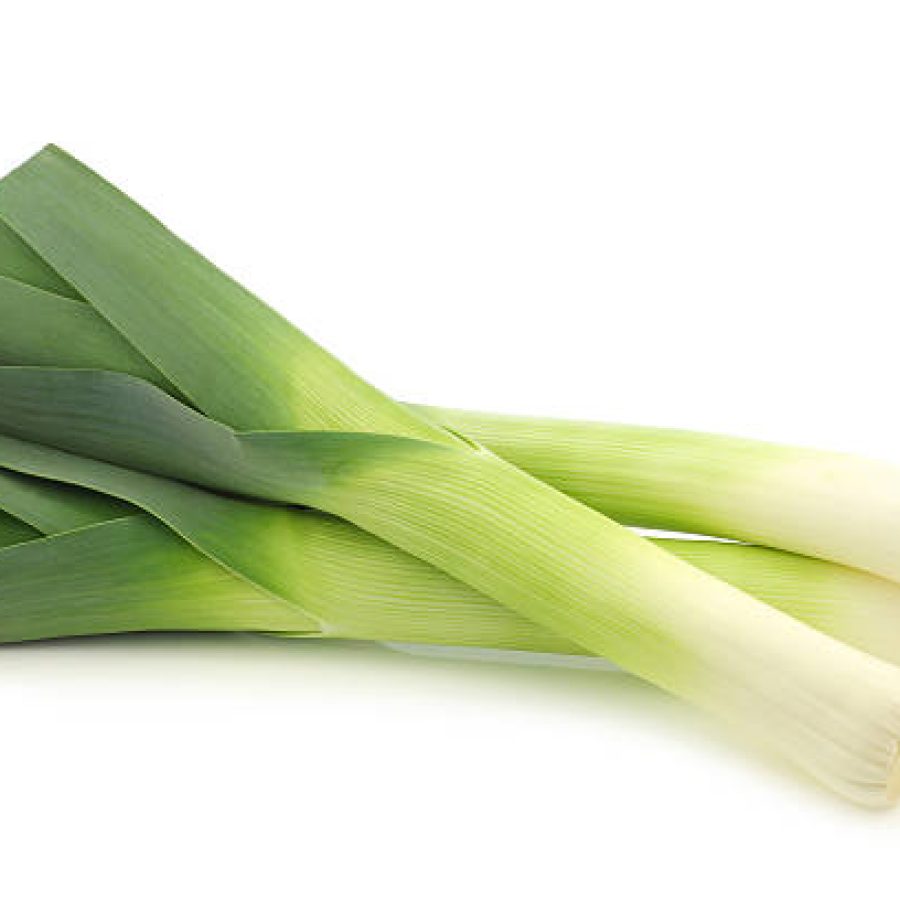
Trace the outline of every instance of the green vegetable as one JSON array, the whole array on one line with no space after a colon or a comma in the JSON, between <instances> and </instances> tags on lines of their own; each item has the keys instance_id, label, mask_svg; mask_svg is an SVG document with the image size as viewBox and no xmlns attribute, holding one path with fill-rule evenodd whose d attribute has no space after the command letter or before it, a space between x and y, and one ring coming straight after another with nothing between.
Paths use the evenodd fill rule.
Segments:
<instances>
[{"instance_id":1,"label":"green vegetable","mask_svg":"<svg viewBox=\"0 0 900 900\"><path fill-rule=\"evenodd\" d=\"M815 631L673 556L502 460L377 392L186 246L115 189L52 147L0 183L0 217L201 412L195 412L148 383L118 373L8 369L0 375L0 466L108 492L148 510L228 568L283 599L304 576L293 505L311 506L354 523L548 629L744 727L838 791L862 803L882 804L895 798L900 709L900 674L895 668ZM173 477L252 499L252 503L205 490L203 504ZM302 607L318 620L322 609Z\"/></svg>"},{"instance_id":2,"label":"green vegetable","mask_svg":"<svg viewBox=\"0 0 900 900\"><path fill-rule=\"evenodd\" d=\"M848 455L724 436L670 429L509 417L438 409L428 415L492 448L496 453L548 483L625 524L720 536L788 550L852 566L900 582L900 557L894 537L900 530L900 471L896 466Z\"/></svg>"}]
</instances>

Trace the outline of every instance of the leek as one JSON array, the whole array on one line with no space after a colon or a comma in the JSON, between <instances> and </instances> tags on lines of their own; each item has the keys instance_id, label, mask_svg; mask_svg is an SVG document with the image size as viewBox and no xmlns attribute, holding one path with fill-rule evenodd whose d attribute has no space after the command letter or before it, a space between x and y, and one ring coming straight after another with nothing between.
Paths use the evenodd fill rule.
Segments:
<instances>
[{"instance_id":1,"label":"leek","mask_svg":"<svg viewBox=\"0 0 900 900\"><path fill-rule=\"evenodd\" d=\"M428 414L492 448L498 454L550 484L623 523L643 527L713 535L775 547L859 568L900 582L900 557L893 537L900 529L900 471L896 466L847 454L779 445L760 441L671 429L497 416L441 409Z\"/></svg>"},{"instance_id":2,"label":"leek","mask_svg":"<svg viewBox=\"0 0 900 900\"><path fill-rule=\"evenodd\" d=\"M285 541L290 508L272 529L263 528L256 504L206 493L241 508L223 528L191 507L183 486L140 470L280 503L309 505L352 522L566 638L754 732L824 782L859 802L882 805L898 792L897 753L900 730L900 671L784 615L674 557L489 452L386 398L187 247L120 193L57 149L49 148L0 183L0 217L208 419L149 384L118 373L10 369L1 374L2 466L66 481L87 478L96 489L142 505L180 531L189 526L206 539L214 531L222 554L265 577L286 583L301 575ZM241 547L253 530L254 552Z\"/></svg>"}]
</instances>

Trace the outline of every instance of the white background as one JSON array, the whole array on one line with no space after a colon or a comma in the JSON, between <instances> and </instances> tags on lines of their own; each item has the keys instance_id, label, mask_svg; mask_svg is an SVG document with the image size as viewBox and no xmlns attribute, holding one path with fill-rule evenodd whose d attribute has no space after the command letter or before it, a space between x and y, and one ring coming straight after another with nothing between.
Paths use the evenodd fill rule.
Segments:
<instances>
[{"instance_id":1,"label":"white background","mask_svg":"<svg viewBox=\"0 0 900 900\"><path fill-rule=\"evenodd\" d=\"M853 450L900 461L898 323L900 220L900 24L896 4L859 2L424 2L196 4L4 4L0 164L8 169L51 140L95 166L365 375L400 398L440 404L695 427ZM136 637L5 649L0 653L0 867L4 897L124 897L840 897L890 890L896 879L900 816L859 812L740 747L690 710L627 677L420 660L373 648L279 643L260 639Z\"/></svg>"}]
</instances>

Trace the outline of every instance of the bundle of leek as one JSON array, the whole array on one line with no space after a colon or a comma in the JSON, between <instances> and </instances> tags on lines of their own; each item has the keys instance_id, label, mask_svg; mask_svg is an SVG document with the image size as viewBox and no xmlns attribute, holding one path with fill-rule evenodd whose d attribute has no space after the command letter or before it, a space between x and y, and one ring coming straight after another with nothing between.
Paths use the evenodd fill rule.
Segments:
<instances>
[{"instance_id":1,"label":"bundle of leek","mask_svg":"<svg viewBox=\"0 0 900 900\"><path fill-rule=\"evenodd\" d=\"M833 789L863 804L884 805L900 791L900 669L900 640L893 638L900 601L900 566L889 540L900 517L900 479L894 469L846 457L711 436L624 427L531 421L404 406L384 396L193 251L112 186L52 146L0 182L0 522L0 638L6 640L145 629L229 629L603 655L614 663L747 729ZM755 542L766 547L704 541L647 541L624 524L691 531Z\"/></svg>"}]
</instances>

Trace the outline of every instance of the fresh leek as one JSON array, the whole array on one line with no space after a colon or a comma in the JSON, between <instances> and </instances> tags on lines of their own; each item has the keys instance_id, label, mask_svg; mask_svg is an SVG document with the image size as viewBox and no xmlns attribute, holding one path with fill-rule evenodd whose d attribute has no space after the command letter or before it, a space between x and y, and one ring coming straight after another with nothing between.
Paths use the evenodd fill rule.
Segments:
<instances>
[{"instance_id":1,"label":"fresh leek","mask_svg":"<svg viewBox=\"0 0 900 900\"><path fill-rule=\"evenodd\" d=\"M0 183L0 213L7 225L89 303L200 412L195 412L156 387L119 373L11 369L1 373L0 427L10 437L2 442L0 465L65 481L87 480L90 486L145 507L185 535L188 527L205 539L214 531L222 553L264 576L285 583L303 575L284 541L291 509L270 529L245 501L206 494L247 508L220 524L193 507L174 477L276 503L308 505L339 516L432 565L556 633L752 731L820 779L858 802L880 804L893 800L898 790L897 753L900 734L900 671L830 638L678 559L456 434L384 397L186 246L120 193L57 149L48 149Z\"/></svg>"}]
</instances>

